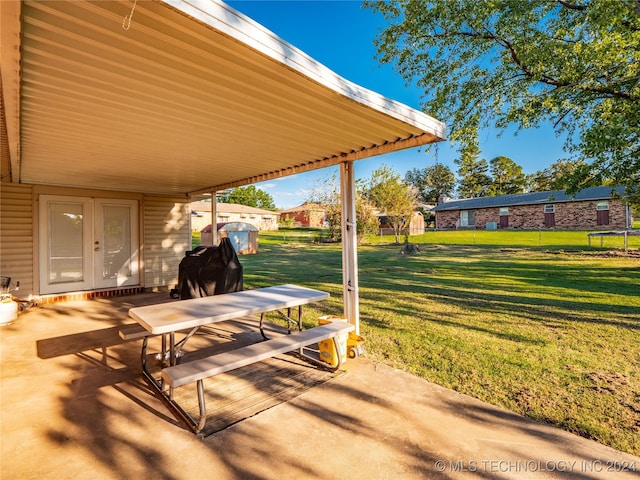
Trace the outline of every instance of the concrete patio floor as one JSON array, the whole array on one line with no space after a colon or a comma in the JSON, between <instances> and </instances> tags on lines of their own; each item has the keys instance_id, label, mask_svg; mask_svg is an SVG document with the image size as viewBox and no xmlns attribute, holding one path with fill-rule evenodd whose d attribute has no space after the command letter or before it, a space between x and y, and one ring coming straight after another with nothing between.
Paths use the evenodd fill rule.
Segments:
<instances>
[{"instance_id":1,"label":"concrete patio floor","mask_svg":"<svg viewBox=\"0 0 640 480\"><path fill-rule=\"evenodd\" d=\"M123 343L117 337L118 327L131 322L126 313L130 307L169 300L168 294L146 294L126 297L69 302L32 309L11 325L0 327L1 367L1 452L0 479L67 479L309 479L548 478L640 478L640 459L551 427L530 420L361 357L345 364L347 372L290 400L203 439L188 431L148 389L139 376L139 341ZM635 467L636 471L619 471L625 467Z\"/></svg>"}]
</instances>

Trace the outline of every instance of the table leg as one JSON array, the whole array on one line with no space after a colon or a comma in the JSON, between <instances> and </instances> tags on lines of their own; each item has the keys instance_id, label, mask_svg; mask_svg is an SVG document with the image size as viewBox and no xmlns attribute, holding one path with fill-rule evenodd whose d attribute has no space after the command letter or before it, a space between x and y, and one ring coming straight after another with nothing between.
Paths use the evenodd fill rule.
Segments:
<instances>
[{"instance_id":1,"label":"table leg","mask_svg":"<svg viewBox=\"0 0 640 480\"><path fill-rule=\"evenodd\" d=\"M260 316L260 321L259 326L260 332L263 338L263 340L269 340L269 338L264 332L264 318L265 312L262 312Z\"/></svg>"},{"instance_id":2,"label":"table leg","mask_svg":"<svg viewBox=\"0 0 640 480\"><path fill-rule=\"evenodd\" d=\"M291 334L291 325L294 324L296 325L299 331L302 331L302 315L303 309L301 305L298 308L298 316L297 321L291 317L292 309L289 307L286 314L280 310L276 310L277 313L283 317L287 321L287 325L288 333ZM265 334L264 329L264 323L265 311L260 316L260 321L259 326L260 332L264 340L269 340L270 338Z\"/></svg>"},{"instance_id":3,"label":"table leg","mask_svg":"<svg viewBox=\"0 0 640 480\"><path fill-rule=\"evenodd\" d=\"M172 412L180 419L185 422L194 433L199 433L204 426L202 420L197 422L178 404L172 398L172 389L167 393L165 389L164 381L160 380L156 380L148 369L147 360L146 362L147 355L148 337L144 337L141 352L142 373L144 378L152 389ZM164 366L166 349L166 341L163 334L162 357L162 363ZM173 340L170 342L173 344Z\"/></svg>"}]
</instances>

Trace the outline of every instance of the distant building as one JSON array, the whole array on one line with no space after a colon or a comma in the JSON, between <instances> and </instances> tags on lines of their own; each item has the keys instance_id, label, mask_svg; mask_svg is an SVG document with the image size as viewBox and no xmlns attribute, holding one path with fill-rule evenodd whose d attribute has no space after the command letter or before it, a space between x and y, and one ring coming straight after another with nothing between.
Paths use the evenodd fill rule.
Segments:
<instances>
[{"instance_id":1,"label":"distant building","mask_svg":"<svg viewBox=\"0 0 640 480\"><path fill-rule=\"evenodd\" d=\"M325 210L320 204L313 202L306 202L301 205L285 210L280 211L279 213L281 221L293 220L293 225L299 227L319 228L324 226L325 220Z\"/></svg>"},{"instance_id":2,"label":"distant building","mask_svg":"<svg viewBox=\"0 0 640 480\"><path fill-rule=\"evenodd\" d=\"M258 239L259 232L257 228L249 223L239 222L232 222L230 223L220 223L216 224L218 236L218 245L222 238L229 238L233 247L237 254L253 254L258 253L259 244ZM201 239L200 244L206 246L213 245L212 225L210 224L201 230Z\"/></svg>"},{"instance_id":3,"label":"distant building","mask_svg":"<svg viewBox=\"0 0 640 480\"><path fill-rule=\"evenodd\" d=\"M222 223L241 222L250 224L259 230L277 230L279 217L277 212L257 208L238 204L220 203L217 204L217 213L216 224ZM190 204L191 210L191 230L199 232L212 223L211 218L211 202L193 202Z\"/></svg>"},{"instance_id":4,"label":"distant building","mask_svg":"<svg viewBox=\"0 0 640 480\"><path fill-rule=\"evenodd\" d=\"M401 234L418 235L425 232L425 221L422 213L418 211L414 211L409 226L402 231ZM394 230L386 214L384 213L376 213L380 224L379 229L379 235L394 235Z\"/></svg>"},{"instance_id":5,"label":"distant building","mask_svg":"<svg viewBox=\"0 0 640 480\"><path fill-rule=\"evenodd\" d=\"M621 198L624 194L624 187L616 187L603 186L583 189L573 197L568 195L563 190L454 200L445 200L433 209L436 215L436 228L441 229L470 228L491 229L495 228L528 229L626 229L632 227L631 207Z\"/></svg>"}]
</instances>

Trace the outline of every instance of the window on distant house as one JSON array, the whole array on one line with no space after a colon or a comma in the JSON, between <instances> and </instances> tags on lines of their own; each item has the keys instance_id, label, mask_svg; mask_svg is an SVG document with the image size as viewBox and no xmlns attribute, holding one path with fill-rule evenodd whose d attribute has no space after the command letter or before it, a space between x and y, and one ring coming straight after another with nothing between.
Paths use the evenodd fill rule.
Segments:
<instances>
[{"instance_id":1,"label":"window on distant house","mask_svg":"<svg viewBox=\"0 0 640 480\"><path fill-rule=\"evenodd\" d=\"M460 226L463 227L470 227L475 226L475 211L466 210L462 210L461 212L460 210Z\"/></svg>"},{"instance_id":2,"label":"window on distant house","mask_svg":"<svg viewBox=\"0 0 640 480\"><path fill-rule=\"evenodd\" d=\"M509 211L508 207L501 207L499 210L499 226L501 229L506 228L508 228L509 224Z\"/></svg>"},{"instance_id":3,"label":"window on distant house","mask_svg":"<svg viewBox=\"0 0 640 480\"><path fill-rule=\"evenodd\" d=\"M544 205L544 223L545 227L550 228L556 227L555 226L555 205L551 204L546 204L548 205Z\"/></svg>"},{"instance_id":4,"label":"window on distant house","mask_svg":"<svg viewBox=\"0 0 640 480\"><path fill-rule=\"evenodd\" d=\"M609 201L601 201L596 203L596 207L597 221L597 225L609 225Z\"/></svg>"}]
</instances>

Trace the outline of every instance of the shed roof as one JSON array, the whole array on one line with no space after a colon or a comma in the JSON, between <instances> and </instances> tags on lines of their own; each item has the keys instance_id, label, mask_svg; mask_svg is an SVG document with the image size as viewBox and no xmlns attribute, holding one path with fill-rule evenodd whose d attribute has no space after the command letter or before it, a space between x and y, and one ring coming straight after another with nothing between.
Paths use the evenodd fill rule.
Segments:
<instances>
[{"instance_id":1,"label":"shed roof","mask_svg":"<svg viewBox=\"0 0 640 480\"><path fill-rule=\"evenodd\" d=\"M260 230L253 225L249 223L243 222L230 222L228 223L218 224L218 231L236 232L247 231L256 232Z\"/></svg>"},{"instance_id":2,"label":"shed roof","mask_svg":"<svg viewBox=\"0 0 640 480\"><path fill-rule=\"evenodd\" d=\"M220 222L216 224L217 231L238 232L243 231L247 231L256 232L260 230L253 225L249 223L243 222ZM212 224L208 224L208 225L201 229L201 233L212 233Z\"/></svg>"},{"instance_id":3,"label":"shed roof","mask_svg":"<svg viewBox=\"0 0 640 480\"><path fill-rule=\"evenodd\" d=\"M349 82L249 18L217 0L103 1L28 1L0 2L2 53L0 59L2 122L3 181L165 194L197 194L247 184L438 141L445 138L445 125L428 115ZM124 19L132 13L129 30Z\"/></svg>"},{"instance_id":4,"label":"shed roof","mask_svg":"<svg viewBox=\"0 0 640 480\"><path fill-rule=\"evenodd\" d=\"M580 191L574 196L570 196L563 190L496 196L481 197L468 199L450 200L439 204L432 210L437 211L462 210L524 205L557 203L577 201L604 200L612 198L615 194L619 196L623 196L625 191L624 187L601 186L597 187L586 188Z\"/></svg>"}]
</instances>

